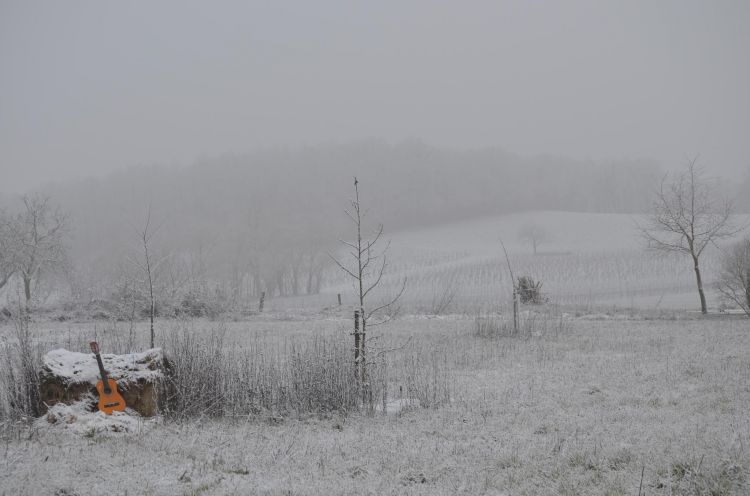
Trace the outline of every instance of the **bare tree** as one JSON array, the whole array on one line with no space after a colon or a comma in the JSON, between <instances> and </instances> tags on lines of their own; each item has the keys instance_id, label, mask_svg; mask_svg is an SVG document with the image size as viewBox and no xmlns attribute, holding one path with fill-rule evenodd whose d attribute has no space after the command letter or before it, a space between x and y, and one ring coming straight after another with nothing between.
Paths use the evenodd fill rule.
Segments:
<instances>
[{"instance_id":1,"label":"bare tree","mask_svg":"<svg viewBox=\"0 0 750 496\"><path fill-rule=\"evenodd\" d=\"M377 314L391 309L403 294L406 284L405 277L398 293L392 298L373 308L368 308L368 295L381 284L387 265L387 252L389 244L381 248L378 244L383 234L383 225L379 224L370 237L363 237L363 220L366 214L361 205L358 187L359 182L355 176L354 181L355 198L350 201L352 207L344 211L354 224L356 231L355 241L340 240L349 250L350 264L343 263L331 255L330 257L339 268L354 280L355 284L361 322L361 328L355 332L355 343L359 346L355 350L355 359L357 363L359 372L359 379L363 384L367 382L366 365L367 348L366 339L368 326L381 324L390 319L388 316L376 323L370 323ZM387 312L392 316L393 312Z\"/></svg>"},{"instance_id":2,"label":"bare tree","mask_svg":"<svg viewBox=\"0 0 750 496\"><path fill-rule=\"evenodd\" d=\"M440 315L448 310L457 295L456 284L456 278L455 274L451 274L448 279L442 282L442 286L437 284L433 286L432 298L430 305L425 309L432 315Z\"/></svg>"},{"instance_id":3,"label":"bare tree","mask_svg":"<svg viewBox=\"0 0 750 496\"><path fill-rule=\"evenodd\" d=\"M0 210L0 290L8 283L15 273L17 268L16 259L16 252L15 241L12 237L12 232L11 224L12 220L10 216L4 212Z\"/></svg>"},{"instance_id":4,"label":"bare tree","mask_svg":"<svg viewBox=\"0 0 750 496\"><path fill-rule=\"evenodd\" d=\"M536 255L538 251L538 246L546 242L550 241L551 238L548 232L542 227L536 224L526 224L519 230L518 235L519 240L530 242L532 245L534 255Z\"/></svg>"},{"instance_id":5,"label":"bare tree","mask_svg":"<svg viewBox=\"0 0 750 496\"><path fill-rule=\"evenodd\" d=\"M67 261L64 242L68 232L68 218L59 208L53 207L48 197L38 195L22 196L24 208L16 217L7 217L2 224L2 233L3 265L0 283L4 285L13 274L18 274L23 283L25 301L27 311L30 305L35 286L43 273L61 269Z\"/></svg>"},{"instance_id":6,"label":"bare tree","mask_svg":"<svg viewBox=\"0 0 750 496\"><path fill-rule=\"evenodd\" d=\"M724 298L736 304L750 317L750 238L746 238L732 246L730 250L724 255L722 271L719 282L717 284L717 288Z\"/></svg>"},{"instance_id":7,"label":"bare tree","mask_svg":"<svg viewBox=\"0 0 750 496\"><path fill-rule=\"evenodd\" d=\"M137 232L138 236L138 242L142 251L142 256L132 258L131 261L142 273L144 277L144 283L146 287L149 304L150 330L150 347L153 348L155 344L155 338L154 325L156 309L155 298L155 289L159 266L169 257L165 256L155 260L152 251L152 240L161 226L152 227L151 222L151 208L149 207L146 220L143 228Z\"/></svg>"},{"instance_id":8,"label":"bare tree","mask_svg":"<svg viewBox=\"0 0 750 496\"><path fill-rule=\"evenodd\" d=\"M675 252L689 255L693 263L702 314L707 314L707 307L700 267L700 258L706 248L718 240L731 237L741 230L733 221L733 206L731 201L718 199L710 180L705 177L702 170L696 165L697 157L688 160L685 171L673 176L670 182L667 175L662 179L651 214L646 225L639 227L640 232L650 248L666 252Z\"/></svg>"}]
</instances>

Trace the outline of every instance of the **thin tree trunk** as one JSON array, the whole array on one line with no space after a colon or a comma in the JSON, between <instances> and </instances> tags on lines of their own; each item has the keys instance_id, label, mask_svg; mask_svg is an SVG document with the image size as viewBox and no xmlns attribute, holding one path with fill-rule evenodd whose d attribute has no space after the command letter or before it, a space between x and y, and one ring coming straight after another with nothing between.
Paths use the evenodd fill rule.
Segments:
<instances>
[{"instance_id":1,"label":"thin tree trunk","mask_svg":"<svg viewBox=\"0 0 750 496\"><path fill-rule=\"evenodd\" d=\"M155 304L153 292L153 286L151 278L150 271L149 272L149 279L150 301L150 347L154 349L155 343L154 328L155 308Z\"/></svg>"},{"instance_id":2,"label":"thin tree trunk","mask_svg":"<svg viewBox=\"0 0 750 496\"><path fill-rule=\"evenodd\" d=\"M252 292L253 296L258 296L260 293L260 289L262 285L262 283L260 275L257 268L253 274L253 287Z\"/></svg>"},{"instance_id":3,"label":"thin tree trunk","mask_svg":"<svg viewBox=\"0 0 750 496\"><path fill-rule=\"evenodd\" d=\"M313 274L312 269L311 267L308 273L307 281L306 286L306 292L304 292L308 295L312 294L313 288Z\"/></svg>"},{"instance_id":4,"label":"thin tree trunk","mask_svg":"<svg viewBox=\"0 0 750 496\"><path fill-rule=\"evenodd\" d=\"M321 275L322 269L320 268L316 268L315 280L314 287L314 294L319 294L320 292L321 287L322 283L322 273Z\"/></svg>"},{"instance_id":5,"label":"thin tree trunk","mask_svg":"<svg viewBox=\"0 0 750 496\"><path fill-rule=\"evenodd\" d=\"M354 353L355 375L355 379L358 386L362 385L361 384L360 369L360 349L361 351L360 338L359 326L360 320L360 311L355 309L354 314Z\"/></svg>"},{"instance_id":6,"label":"thin tree trunk","mask_svg":"<svg viewBox=\"0 0 750 496\"><path fill-rule=\"evenodd\" d=\"M23 276L24 290L26 305L26 306L28 310L30 304L31 298L31 277Z\"/></svg>"},{"instance_id":7,"label":"thin tree trunk","mask_svg":"<svg viewBox=\"0 0 750 496\"><path fill-rule=\"evenodd\" d=\"M155 345L154 340L155 342L154 335L154 321L155 307L153 299L151 302L150 319L150 348L154 348Z\"/></svg>"},{"instance_id":8,"label":"thin tree trunk","mask_svg":"<svg viewBox=\"0 0 750 496\"><path fill-rule=\"evenodd\" d=\"M155 344L154 327L155 307L153 285L153 281L150 264L150 260L146 244L144 240L146 263L148 275L149 290L150 310L150 347L154 348Z\"/></svg>"},{"instance_id":9,"label":"thin tree trunk","mask_svg":"<svg viewBox=\"0 0 750 496\"><path fill-rule=\"evenodd\" d=\"M696 275L696 279L700 300L701 306L701 310L702 314L707 314L707 307L706 298L704 292L700 270L699 265L699 261L697 257L693 255L694 265L694 270Z\"/></svg>"},{"instance_id":10,"label":"thin tree trunk","mask_svg":"<svg viewBox=\"0 0 750 496\"><path fill-rule=\"evenodd\" d=\"M299 283L301 267L301 261L294 261L291 270L291 284L292 286L291 291L293 296L299 296Z\"/></svg>"}]
</instances>

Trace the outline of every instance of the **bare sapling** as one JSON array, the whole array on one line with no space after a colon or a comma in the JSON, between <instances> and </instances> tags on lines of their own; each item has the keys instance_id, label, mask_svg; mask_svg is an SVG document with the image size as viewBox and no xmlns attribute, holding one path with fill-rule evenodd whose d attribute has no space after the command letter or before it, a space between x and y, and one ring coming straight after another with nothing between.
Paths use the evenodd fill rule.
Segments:
<instances>
[{"instance_id":1,"label":"bare sapling","mask_svg":"<svg viewBox=\"0 0 750 496\"><path fill-rule=\"evenodd\" d=\"M133 257L129 260L140 271L144 279L140 282L145 286L145 290L149 305L150 333L150 338L149 342L152 349L155 345L155 333L154 326L156 311L156 285L161 264L168 258L168 255L155 260L154 257L152 247L153 238L158 232L161 226L152 227L151 222L151 209L149 205L145 223L142 229L137 231L138 239L142 255L138 257Z\"/></svg>"},{"instance_id":2,"label":"bare sapling","mask_svg":"<svg viewBox=\"0 0 750 496\"><path fill-rule=\"evenodd\" d=\"M514 335L517 335L519 331L519 304L518 289L515 277L512 268L507 250L501 239L500 243L503 249L512 285L512 297L513 319L513 331Z\"/></svg>"},{"instance_id":3,"label":"bare sapling","mask_svg":"<svg viewBox=\"0 0 750 496\"><path fill-rule=\"evenodd\" d=\"M366 213L362 208L359 194L358 179L354 177L354 198L350 200L351 208L344 211L355 227L355 241L340 240L349 250L349 258L346 263L329 254L334 263L354 281L360 326L355 323L355 354L357 380L362 388L363 399L367 402L372 403L369 386L367 368L368 345L367 334L369 327L387 322L395 313L393 309L404 292L406 285L405 277L397 294L379 305L370 307L368 297L381 283L388 266L387 255L389 244L379 246L383 233L383 225L379 224L369 237L363 233L363 223Z\"/></svg>"},{"instance_id":4,"label":"bare sapling","mask_svg":"<svg viewBox=\"0 0 750 496\"><path fill-rule=\"evenodd\" d=\"M453 274L448 279L443 282L442 286L436 285L433 289L431 302L427 310L432 315L440 315L448 311L452 304L457 294L456 286L457 287L455 275Z\"/></svg>"}]
</instances>

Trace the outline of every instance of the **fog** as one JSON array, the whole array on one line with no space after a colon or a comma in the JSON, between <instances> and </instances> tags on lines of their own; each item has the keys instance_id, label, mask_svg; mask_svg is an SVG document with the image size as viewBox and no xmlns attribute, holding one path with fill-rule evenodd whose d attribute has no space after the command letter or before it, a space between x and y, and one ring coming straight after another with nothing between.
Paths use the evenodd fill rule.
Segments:
<instances>
[{"instance_id":1,"label":"fog","mask_svg":"<svg viewBox=\"0 0 750 496\"><path fill-rule=\"evenodd\" d=\"M750 332L750 0L421 0L266 2L247 0L0 0L0 393L0 495L174 494L275 494L332 496L358 494L748 494L750 475Z\"/></svg>"},{"instance_id":2,"label":"fog","mask_svg":"<svg viewBox=\"0 0 750 496\"><path fill-rule=\"evenodd\" d=\"M97 175L139 164L189 165L204 158L251 152L260 148L346 143L372 139L395 143L413 139L450 150L496 147L524 156L550 155L579 160L651 160L668 169L683 162L686 154L701 153L701 163L713 172L739 177L748 167L747 132L750 127L750 30L750 5L746 2L476 2L469 5L457 2L179 2L152 3L78 2L3 2L0 6L0 192L15 193L37 188L43 183Z\"/></svg>"}]
</instances>

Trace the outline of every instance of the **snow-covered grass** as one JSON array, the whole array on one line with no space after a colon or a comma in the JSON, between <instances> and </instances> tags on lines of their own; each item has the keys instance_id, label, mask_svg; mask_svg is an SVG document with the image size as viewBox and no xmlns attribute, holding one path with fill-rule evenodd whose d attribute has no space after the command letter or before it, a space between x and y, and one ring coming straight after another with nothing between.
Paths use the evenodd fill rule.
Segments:
<instances>
[{"instance_id":1,"label":"snow-covered grass","mask_svg":"<svg viewBox=\"0 0 750 496\"><path fill-rule=\"evenodd\" d=\"M430 341L368 332L367 364L355 368L351 333L342 319L325 319L312 326L310 321L281 321L265 317L246 322L222 323L199 320L161 321L156 340L164 348L166 377L160 384L159 404L162 412L172 418L182 418L260 415L284 416L304 413L332 411L350 412L371 408L389 402L393 381L398 382L403 392L414 397L424 406L436 406L449 400L450 394L445 356L451 351ZM90 339L98 339L101 347L119 354L103 354L104 365L117 380L154 380L162 371L134 367L138 362L161 361L161 349L132 353L132 347L145 348L148 334L142 327L122 326L115 322L101 329L96 323L77 325L68 324L67 331L61 331L56 322L32 323L30 329L35 351L50 349L43 357L42 363L48 372L71 383L96 383L99 373L93 355L85 352ZM0 386L0 426L38 412L27 409L13 416L7 405L15 402L9 393L22 366L13 362L5 371ZM5 353L11 357L18 355L14 335L5 336ZM356 368L366 371L366 380L361 384L354 380Z\"/></svg>"},{"instance_id":2,"label":"snow-covered grass","mask_svg":"<svg viewBox=\"0 0 750 496\"><path fill-rule=\"evenodd\" d=\"M0 354L3 360L0 369L0 430L4 430L8 425L18 421L27 422L33 417L39 415L40 391L40 375L44 345L33 332L28 319L18 318L10 325L0 327Z\"/></svg>"},{"instance_id":3,"label":"snow-covered grass","mask_svg":"<svg viewBox=\"0 0 750 496\"><path fill-rule=\"evenodd\" d=\"M699 305L692 262L684 256L647 251L636 227L645 219L634 215L561 212L528 212L490 217L391 234L390 270L377 296L384 298L398 290L404 276L409 276L403 302L409 311L428 312L437 307L446 293L453 297L446 310L475 312L494 308L510 300L511 284L500 240L508 250L516 277L526 275L543 282L542 290L551 301L560 304L586 306L616 305L621 307L686 310ZM704 284L711 306L716 309L722 303L713 286L719 275L721 251L712 246L703 255L701 261ZM348 293L351 283L334 267L329 274L329 284L323 289L327 294L310 301L333 303L336 292ZM519 229L528 224L538 225L546 232L549 240L539 245L539 254L533 255L531 243L519 239ZM269 302L269 308L290 304L288 300ZM295 304L301 305L304 300L300 298Z\"/></svg>"},{"instance_id":4,"label":"snow-covered grass","mask_svg":"<svg viewBox=\"0 0 750 496\"><path fill-rule=\"evenodd\" d=\"M675 320L597 318L574 319L563 334L550 333L488 339L474 336L474 318L403 318L382 329L383 340L395 345L411 340L431 349L439 359L427 363L448 373L452 391L451 402L438 408L422 408L396 379L388 402L411 405L396 412L395 403L385 406L392 414L303 413L286 417L260 415L163 423L145 431L119 434L91 432L87 436L55 428L15 430L5 437L0 465L0 495L62 494L81 495L106 493L156 495L233 494L426 494L545 494L638 495L643 471L642 490L647 494L748 494L750 481L748 443L750 429L750 334L745 318L682 318ZM257 320L229 325L227 335L251 340L260 335L281 342L346 324L329 318L312 321Z\"/></svg>"}]
</instances>

